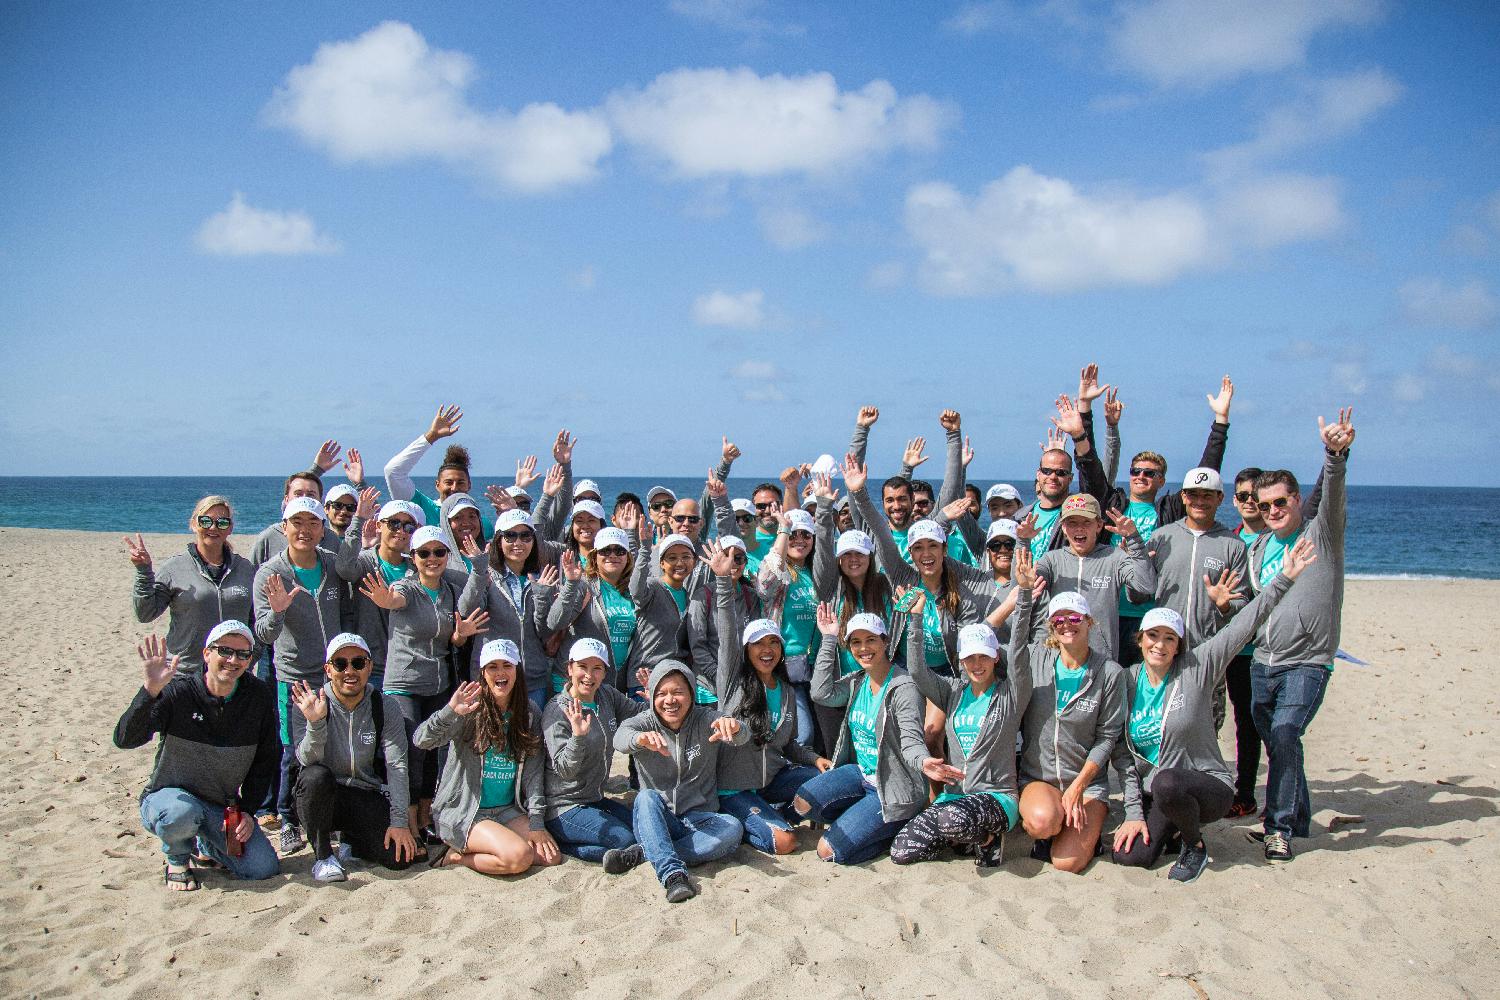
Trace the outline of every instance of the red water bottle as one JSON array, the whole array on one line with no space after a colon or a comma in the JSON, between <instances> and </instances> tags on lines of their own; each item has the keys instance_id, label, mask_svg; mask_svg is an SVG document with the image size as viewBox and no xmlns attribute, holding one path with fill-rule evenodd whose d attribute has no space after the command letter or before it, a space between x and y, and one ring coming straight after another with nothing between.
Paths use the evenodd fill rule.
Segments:
<instances>
[{"instance_id":1,"label":"red water bottle","mask_svg":"<svg viewBox=\"0 0 1500 1000\"><path fill-rule=\"evenodd\" d=\"M230 857L240 857L243 853L243 844L236 835L236 831L241 821L242 813L237 804L231 803L224 807L223 817L226 851Z\"/></svg>"}]
</instances>

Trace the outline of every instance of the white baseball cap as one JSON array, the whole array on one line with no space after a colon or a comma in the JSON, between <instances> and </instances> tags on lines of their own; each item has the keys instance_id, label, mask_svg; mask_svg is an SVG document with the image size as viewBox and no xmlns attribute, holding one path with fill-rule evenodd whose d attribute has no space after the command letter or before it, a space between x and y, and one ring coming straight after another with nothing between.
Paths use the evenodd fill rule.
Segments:
<instances>
[{"instance_id":1,"label":"white baseball cap","mask_svg":"<svg viewBox=\"0 0 1500 1000\"><path fill-rule=\"evenodd\" d=\"M584 478L578 481L575 485L573 492L573 497L576 503L585 494L592 493L596 497L602 497L602 494L597 484L593 480Z\"/></svg>"},{"instance_id":2,"label":"white baseball cap","mask_svg":"<svg viewBox=\"0 0 1500 1000\"><path fill-rule=\"evenodd\" d=\"M518 647L512 640L505 638L498 638L487 641L481 648L479 662L481 667L498 660L502 660L514 664L519 664L521 660Z\"/></svg>"},{"instance_id":3,"label":"white baseball cap","mask_svg":"<svg viewBox=\"0 0 1500 1000\"><path fill-rule=\"evenodd\" d=\"M245 623L237 620L231 619L219 623L211 629L205 641L205 647L214 643L223 637L230 634L239 635L247 639L253 648L256 640L252 631Z\"/></svg>"},{"instance_id":4,"label":"white baseball cap","mask_svg":"<svg viewBox=\"0 0 1500 1000\"><path fill-rule=\"evenodd\" d=\"M1054 596L1048 603L1046 615L1049 619L1058 613L1068 611L1088 616L1092 615L1087 601L1083 595L1074 591L1064 591Z\"/></svg>"},{"instance_id":5,"label":"white baseball cap","mask_svg":"<svg viewBox=\"0 0 1500 1000\"><path fill-rule=\"evenodd\" d=\"M605 513L601 504L596 501L590 500L575 501L573 509L572 516L576 516L579 513L585 513L590 515L601 521L605 521Z\"/></svg>"},{"instance_id":6,"label":"white baseball cap","mask_svg":"<svg viewBox=\"0 0 1500 1000\"><path fill-rule=\"evenodd\" d=\"M530 499L529 493L521 487L512 485L506 491L512 498L523 497Z\"/></svg>"},{"instance_id":7,"label":"white baseball cap","mask_svg":"<svg viewBox=\"0 0 1500 1000\"><path fill-rule=\"evenodd\" d=\"M803 500L800 509L805 511L816 510L818 499L814 494L808 494Z\"/></svg>"},{"instance_id":8,"label":"white baseball cap","mask_svg":"<svg viewBox=\"0 0 1500 1000\"><path fill-rule=\"evenodd\" d=\"M339 484L334 487L325 495L324 502L325 506L342 497L351 497L357 500L358 495L352 486L345 484Z\"/></svg>"},{"instance_id":9,"label":"white baseball cap","mask_svg":"<svg viewBox=\"0 0 1500 1000\"><path fill-rule=\"evenodd\" d=\"M742 645L746 646L767 636L774 636L781 640L782 636L780 628L774 620L764 618L751 620L745 627L742 637Z\"/></svg>"},{"instance_id":10,"label":"white baseball cap","mask_svg":"<svg viewBox=\"0 0 1500 1000\"><path fill-rule=\"evenodd\" d=\"M1182 490L1203 490L1223 492L1223 484L1219 471L1206 467L1198 467L1189 470L1185 475L1182 485Z\"/></svg>"},{"instance_id":11,"label":"white baseball cap","mask_svg":"<svg viewBox=\"0 0 1500 1000\"><path fill-rule=\"evenodd\" d=\"M529 513L518 509L513 509L505 512L496 519L496 531L510 530L522 526L535 530L534 521Z\"/></svg>"},{"instance_id":12,"label":"white baseball cap","mask_svg":"<svg viewBox=\"0 0 1500 1000\"><path fill-rule=\"evenodd\" d=\"M287 521L296 514L302 513L315 515L319 520L326 522L326 515L320 501L311 497L297 497L288 501L283 508L283 521Z\"/></svg>"},{"instance_id":13,"label":"white baseball cap","mask_svg":"<svg viewBox=\"0 0 1500 1000\"><path fill-rule=\"evenodd\" d=\"M831 476L838 474L838 464L834 457L830 454L824 453L817 458L810 466L810 471L815 474L826 474Z\"/></svg>"},{"instance_id":14,"label":"white baseball cap","mask_svg":"<svg viewBox=\"0 0 1500 1000\"><path fill-rule=\"evenodd\" d=\"M867 533L858 529L853 529L840 534L837 541L835 554L837 558L849 552L856 552L867 556L873 553L874 549L873 541Z\"/></svg>"},{"instance_id":15,"label":"white baseball cap","mask_svg":"<svg viewBox=\"0 0 1500 1000\"><path fill-rule=\"evenodd\" d=\"M1167 627L1176 633L1179 638L1185 637L1185 624L1181 615L1170 608L1158 607L1150 610L1143 616L1139 628L1139 632L1144 632L1155 627Z\"/></svg>"},{"instance_id":16,"label":"white baseball cap","mask_svg":"<svg viewBox=\"0 0 1500 1000\"><path fill-rule=\"evenodd\" d=\"M1007 537L1013 540L1018 540L1018 523L1012 519L1000 518L992 522L987 531L986 542L998 537Z\"/></svg>"},{"instance_id":17,"label":"white baseball cap","mask_svg":"<svg viewBox=\"0 0 1500 1000\"><path fill-rule=\"evenodd\" d=\"M456 493L451 495L443 502L447 509L445 516L450 519L458 512L463 509L474 509L477 513L480 509L473 497L466 493Z\"/></svg>"},{"instance_id":18,"label":"white baseball cap","mask_svg":"<svg viewBox=\"0 0 1500 1000\"><path fill-rule=\"evenodd\" d=\"M856 631L864 631L883 637L888 635L886 624L880 616L869 612L854 614L849 620L845 629L845 637L847 641Z\"/></svg>"},{"instance_id":19,"label":"white baseball cap","mask_svg":"<svg viewBox=\"0 0 1500 1000\"><path fill-rule=\"evenodd\" d=\"M439 527L432 525L424 525L416 530L413 534L409 548L414 552L426 544L432 542L438 542L446 548L451 547L445 533Z\"/></svg>"},{"instance_id":20,"label":"white baseball cap","mask_svg":"<svg viewBox=\"0 0 1500 1000\"><path fill-rule=\"evenodd\" d=\"M922 519L912 524L909 528L907 534L907 540L908 548L917 541L925 539L933 541L945 546L947 538L943 528L930 519Z\"/></svg>"},{"instance_id":21,"label":"white baseball cap","mask_svg":"<svg viewBox=\"0 0 1500 1000\"><path fill-rule=\"evenodd\" d=\"M1001 499L1019 502L1021 497L1015 486L1005 483L1000 483L991 486L987 491L985 497L986 503L992 500Z\"/></svg>"},{"instance_id":22,"label":"white baseball cap","mask_svg":"<svg viewBox=\"0 0 1500 1000\"><path fill-rule=\"evenodd\" d=\"M653 498L659 495L664 495L669 497L675 502L677 498L675 493L665 486L657 485L650 488L646 495L646 504L649 506Z\"/></svg>"},{"instance_id":23,"label":"white baseball cap","mask_svg":"<svg viewBox=\"0 0 1500 1000\"><path fill-rule=\"evenodd\" d=\"M743 499L733 499L731 502L731 507L734 512L748 514L754 516L756 512L754 507L750 500Z\"/></svg>"},{"instance_id":24,"label":"white baseball cap","mask_svg":"<svg viewBox=\"0 0 1500 1000\"><path fill-rule=\"evenodd\" d=\"M748 552L744 540L736 535L724 535L719 538L719 542L721 547L726 549L731 548L737 548L743 552Z\"/></svg>"},{"instance_id":25,"label":"white baseball cap","mask_svg":"<svg viewBox=\"0 0 1500 1000\"><path fill-rule=\"evenodd\" d=\"M337 635L331 639L327 645L325 653L325 661L331 662L336 652L343 648L351 646L359 648L369 655L371 651L365 639L356 633L345 632Z\"/></svg>"},{"instance_id":26,"label":"white baseball cap","mask_svg":"<svg viewBox=\"0 0 1500 1000\"><path fill-rule=\"evenodd\" d=\"M609 526L601 529L595 534L594 543L595 551L609 547L616 546L630 550L630 535L619 527Z\"/></svg>"},{"instance_id":27,"label":"white baseball cap","mask_svg":"<svg viewBox=\"0 0 1500 1000\"><path fill-rule=\"evenodd\" d=\"M981 654L997 658L999 654L999 642L994 632L988 625L981 623L973 623L963 627L959 632L957 645L959 658L963 659L971 655Z\"/></svg>"},{"instance_id":28,"label":"white baseball cap","mask_svg":"<svg viewBox=\"0 0 1500 1000\"><path fill-rule=\"evenodd\" d=\"M669 549L676 546L684 546L691 552L695 553L696 549L692 541L687 537L679 533L673 533L664 537L658 545L657 550L658 557L664 556Z\"/></svg>"},{"instance_id":29,"label":"white baseball cap","mask_svg":"<svg viewBox=\"0 0 1500 1000\"><path fill-rule=\"evenodd\" d=\"M835 511L841 511L847 508L849 504L849 497L846 495L842 495L835 499L832 506Z\"/></svg>"},{"instance_id":30,"label":"white baseball cap","mask_svg":"<svg viewBox=\"0 0 1500 1000\"><path fill-rule=\"evenodd\" d=\"M603 642L592 638L580 638L573 643L568 654L568 661L579 662L591 658L600 660L607 664L611 661L610 651Z\"/></svg>"},{"instance_id":31,"label":"white baseball cap","mask_svg":"<svg viewBox=\"0 0 1500 1000\"><path fill-rule=\"evenodd\" d=\"M405 514L411 517L419 528L425 525L425 514L419 506L411 502L403 500L391 500L382 505L377 516L377 520L385 520L397 514Z\"/></svg>"},{"instance_id":32,"label":"white baseball cap","mask_svg":"<svg viewBox=\"0 0 1500 1000\"><path fill-rule=\"evenodd\" d=\"M805 531L811 534L816 534L816 523L813 517L804 510L797 509L786 512L787 524L788 531Z\"/></svg>"}]
</instances>

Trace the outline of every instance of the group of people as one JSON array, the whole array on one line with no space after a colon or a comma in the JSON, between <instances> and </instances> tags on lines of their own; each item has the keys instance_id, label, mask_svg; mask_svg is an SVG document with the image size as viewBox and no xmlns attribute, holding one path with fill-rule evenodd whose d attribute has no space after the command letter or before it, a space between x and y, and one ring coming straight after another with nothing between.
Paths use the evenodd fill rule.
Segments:
<instances>
[{"instance_id":1,"label":"group of people","mask_svg":"<svg viewBox=\"0 0 1500 1000\"><path fill-rule=\"evenodd\" d=\"M170 615L165 639L140 644L145 681L115 730L121 749L157 741L156 763L140 803L143 826L161 840L169 888L194 890L204 866L255 879L276 874L280 858L311 846L314 880L342 881L355 859L398 871L416 862L507 876L575 857L617 875L648 862L673 903L698 894L687 869L749 847L778 856L800 848L799 826L814 824L819 858L854 865L887 853L899 866L961 853L982 867L1000 865L1006 833L1023 830L1034 858L1076 874L1105 852L1118 864L1148 867L1172 853L1171 880L1193 882L1209 864L1203 825L1259 812L1266 859L1288 862L1311 819L1301 740L1325 693L1339 641L1347 458L1354 436L1351 410L1318 425L1323 469L1307 498L1291 471L1243 468L1232 479L1237 526L1218 522L1233 383L1207 398L1213 417L1201 459L1169 490L1166 458L1147 449L1129 459L1127 487L1115 487L1124 404L1088 365L1073 396L1059 396L1029 503L1008 483L981 492L965 480L973 452L957 411L942 411L946 468L938 490L916 478L926 441L908 442L901 472L870 488L865 453L879 410L861 407L845 461L793 467L735 500L724 485L740 451L727 439L698 499L663 488L606 499L594 480L573 478L574 437L560 431L544 478L532 456L518 462L515 485L473 495L466 449L448 446L428 496L410 478L430 447L458 432L462 411L450 405L384 469L388 499L367 483L357 450L342 464L349 484L322 489L342 450L326 441L313 467L285 480L282 520L262 531L248 557L230 547L235 511L226 496L205 496L192 511L188 548L157 565L140 536L126 540L140 622ZM1232 705L1236 767L1225 764L1218 738ZM1106 838L1111 770L1125 817ZM1255 797L1262 745L1270 761L1263 808ZM1100 456L1093 406L1102 399L1106 428ZM620 753L629 780L611 777Z\"/></svg>"}]
</instances>

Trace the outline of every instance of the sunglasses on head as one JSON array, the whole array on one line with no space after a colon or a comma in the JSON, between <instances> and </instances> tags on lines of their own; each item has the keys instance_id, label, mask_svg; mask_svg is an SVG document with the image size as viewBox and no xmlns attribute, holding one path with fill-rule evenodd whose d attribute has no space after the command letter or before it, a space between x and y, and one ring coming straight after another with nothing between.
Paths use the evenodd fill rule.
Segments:
<instances>
[{"instance_id":1,"label":"sunglasses on head","mask_svg":"<svg viewBox=\"0 0 1500 1000\"><path fill-rule=\"evenodd\" d=\"M1084 616L1076 613L1056 615L1050 619L1051 623L1054 627L1065 624L1072 625L1078 625L1084 621Z\"/></svg>"},{"instance_id":2,"label":"sunglasses on head","mask_svg":"<svg viewBox=\"0 0 1500 1000\"><path fill-rule=\"evenodd\" d=\"M998 541L987 542L986 549L991 552L1015 551L1016 545L1014 541Z\"/></svg>"},{"instance_id":3,"label":"sunglasses on head","mask_svg":"<svg viewBox=\"0 0 1500 1000\"><path fill-rule=\"evenodd\" d=\"M628 555L627 549L619 546L609 546L598 550L596 554L601 558L623 558Z\"/></svg>"},{"instance_id":4,"label":"sunglasses on head","mask_svg":"<svg viewBox=\"0 0 1500 1000\"><path fill-rule=\"evenodd\" d=\"M701 523L702 518L698 515L673 515L671 519L676 524L692 525Z\"/></svg>"},{"instance_id":5,"label":"sunglasses on head","mask_svg":"<svg viewBox=\"0 0 1500 1000\"><path fill-rule=\"evenodd\" d=\"M410 520L399 520L391 518L381 522L390 530L398 533L411 534L416 530L417 526L415 522Z\"/></svg>"},{"instance_id":6,"label":"sunglasses on head","mask_svg":"<svg viewBox=\"0 0 1500 1000\"><path fill-rule=\"evenodd\" d=\"M1263 513L1270 511L1272 509L1282 510L1289 506L1292 498L1284 496L1275 498L1269 501L1259 501L1256 505L1259 511Z\"/></svg>"},{"instance_id":7,"label":"sunglasses on head","mask_svg":"<svg viewBox=\"0 0 1500 1000\"><path fill-rule=\"evenodd\" d=\"M1161 474L1159 470L1145 467L1132 467L1128 470L1131 478L1154 478Z\"/></svg>"},{"instance_id":8,"label":"sunglasses on head","mask_svg":"<svg viewBox=\"0 0 1500 1000\"><path fill-rule=\"evenodd\" d=\"M415 551L416 557L423 559L442 558L448 556L448 550L446 547L426 548Z\"/></svg>"},{"instance_id":9,"label":"sunglasses on head","mask_svg":"<svg viewBox=\"0 0 1500 1000\"><path fill-rule=\"evenodd\" d=\"M336 657L331 660L330 664L335 672L342 673L348 670L363 671L371 665L370 659L364 656L356 656L350 658Z\"/></svg>"},{"instance_id":10,"label":"sunglasses on head","mask_svg":"<svg viewBox=\"0 0 1500 1000\"><path fill-rule=\"evenodd\" d=\"M220 517L216 518L205 515L201 515L197 517L196 522L199 527L205 529L215 528L221 530L228 530L232 528L232 518Z\"/></svg>"},{"instance_id":11,"label":"sunglasses on head","mask_svg":"<svg viewBox=\"0 0 1500 1000\"><path fill-rule=\"evenodd\" d=\"M330 502L324 505L329 509L336 510L341 512L350 513L354 512L357 508L357 504L345 502Z\"/></svg>"},{"instance_id":12,"label":"sunglasses on head","mask_svg":"<svg viewBox=\"0 0 1500 1000\"><path fill-rule=\"evenodd\" d=\"M516 543L530 540L532 536L530 530L509 530L500 533L500 538L505 542Z\"/></svg>"},{"instance_id":13,"label":"sunglasses on head","mask_svg":"<svg viewBox=\"0 0 1500 1000\"><path fill-rule=\"evenodd\" d=\"M246 661L250 660L253 654L253 648L240 649L220 644L207 646L222 658L230 660Z\"/></svg>"},{"instance_id":14,"label":"sunglasses on head","mask_svg":"<svg viewBox=\"0 0 1500 1000\"><path fill-rule=\"evenodd\" d=\"M1059 468L1040 467L1038 470L1038 475L1065 478L1071 477L1071 470Z\"/></svg>"},{"instance_id":15,"label":"sunglasses on head","mask_svg":"<svg viewBox=\"0 0 1500 1000\"><path fill-rule=\"evenodd\" d=\"M1249 502L1254 499L1254 492L1248 491L1237 491L1233 494L1235 501L1242 503Z\"/></svg>"}]
</instances>

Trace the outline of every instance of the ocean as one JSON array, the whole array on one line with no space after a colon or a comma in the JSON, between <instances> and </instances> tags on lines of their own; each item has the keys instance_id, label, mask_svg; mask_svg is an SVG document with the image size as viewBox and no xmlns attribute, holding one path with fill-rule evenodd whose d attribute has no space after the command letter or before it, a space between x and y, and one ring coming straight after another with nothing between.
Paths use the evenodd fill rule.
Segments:
<instances>
[{"instance_id":1,"label":"ocean","mask_svg":"<svg viewBox=\"0 0 1500 1000\"><path fill-rule=\"evenodd\" d=\"M1346 563L1349 576L1500 579L1500 488L1355 486L1350 488ZM0 477L0 526L56 528L110 532L186 532L188 516L197 499L212 492L228 496L235 504L237 534L252 534L279 517L282 479L275 477ZM690 478L594 477L604 493L606 510L620 491L643 495L654 484L666 485L680 496L700 496L703 480ZM730 477L730 496L747 497L759 479ZM1229 526L1239 523L1231 504L1226 503L1218 519ZM476 483L476 497L491 483L509 484L510 480L480 479ZM1019 475L1009 481L1028 495L1029 478ZM540 480L529 489L535 499L540 498ZM331 487L343 479L329 476L325 484ZM987 489L991 481L975 481L975 485Z\"/></svg>"}]
</instances>

